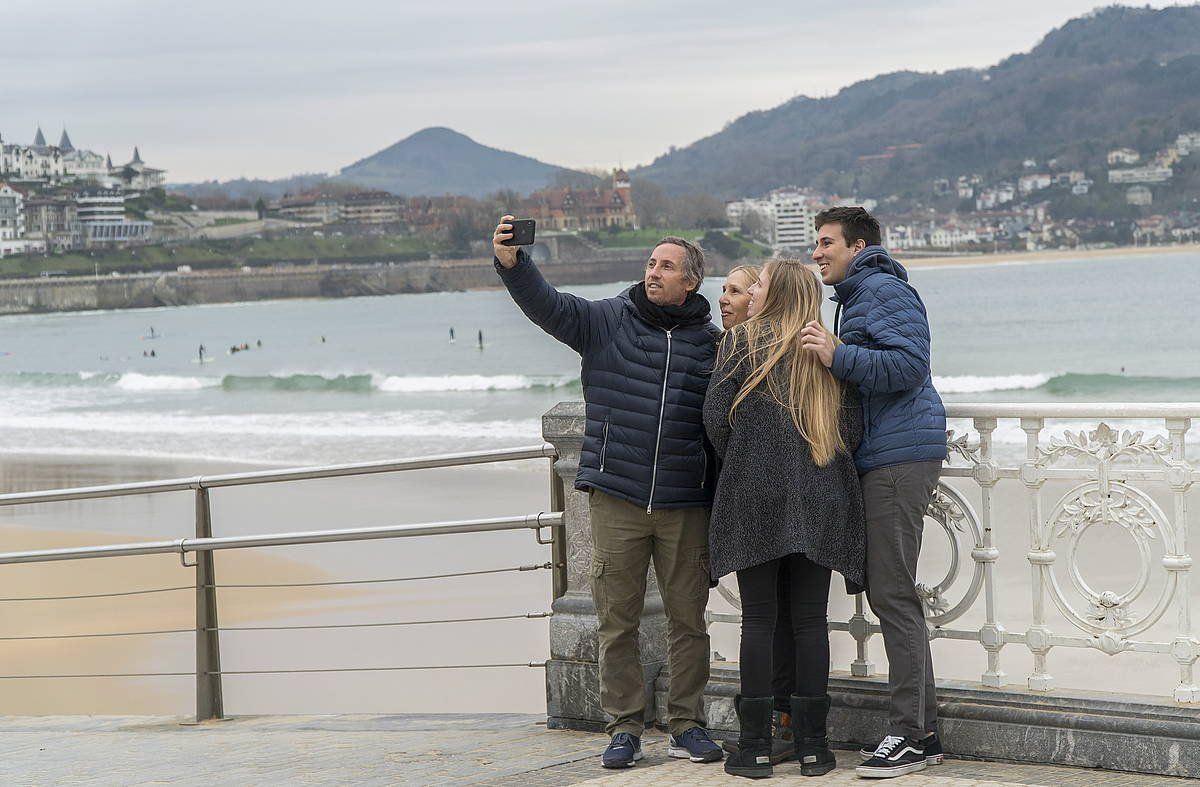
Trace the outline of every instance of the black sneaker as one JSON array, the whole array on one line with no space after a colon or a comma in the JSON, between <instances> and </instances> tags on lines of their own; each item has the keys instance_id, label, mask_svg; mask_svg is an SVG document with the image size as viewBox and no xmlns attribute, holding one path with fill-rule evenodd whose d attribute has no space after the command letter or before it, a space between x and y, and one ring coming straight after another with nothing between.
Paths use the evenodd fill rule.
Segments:
<instances>
[{"instance_id":1,"label":"black sneaker","mask_svg":"<svg viewBox=\"0 0 1200 787\"><path fill-rule=\"evenodd\" d=\"M613 736L609 745L602 755L602 766L606 768L618 768L633 767L643 756L639 738L629 733L618 733Z\"/></svg>"},{"instance_id":2,"label":"black sneaker","mask_svg":"<svg viewBox=\"0 0 1200 787\"><path fill-rule=\"evenodd\" d=\"M935 732L921 740L924 749L927 765L939 765L943 763L944 759L944 753L940 741ZM869 747L865 746L859 750L859 754L865 759L872 757L875 751L878 747L878 743Z\"/></svg>"},{"instance_id":3,"label":"black sneaker","mask_svg":"<svg viewBox=\"0 0 1200 787\"><path fill-rule=\"evenodd\" d=\"M699 763L720 761L723 757L722 750L710 737L704 728L697 726L687 730L679 736L671 735L669 739L668 750L669 757L684 759Z\"/></svg>"},{"instance_id":4,"label":"black sneaker","mask_svg":"<svg viewBox=\"0 0 1200 787\"><path fill-rule=\"evenodd\" d=\"M889 736L884 738L869 759L856 768L856 775L865 778L889 778L923 770L927 765L924 748L920 741L896 736Z\"/></svg>"}]
</instances>

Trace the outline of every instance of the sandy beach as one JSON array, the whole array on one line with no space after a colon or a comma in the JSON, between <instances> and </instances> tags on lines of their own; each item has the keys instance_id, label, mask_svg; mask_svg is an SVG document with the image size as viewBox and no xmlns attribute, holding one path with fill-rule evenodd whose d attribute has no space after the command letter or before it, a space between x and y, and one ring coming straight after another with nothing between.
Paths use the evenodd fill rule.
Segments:
<instances>
[{"instance_id":1,"label":"sandy beach","mask_svg":"<svg viewBox=\"0 0 1200 787\"><path fill-rule=\"evenodd\" d=\"M547 462L524 462L502 467L452 469L213 491L213 534L227 535L394 524L531 513L548 509ZM227 631L222 634L222 657L225 670L386 666L541 661L548 651L545 619L462 624L295 631ZM222 626L388 622L543 612L550 608L550 572L534 571L452 579L292 589L228 589L218 592ZM265 713L506 710L531 712L545 707L541 670L527 669L227 676L224 688L228 713ZM546 562L550 548L536 544L531 531L219 552L215 569L220 584L362 580L490 569ZM4 551L177 538L193 533L190 493L165 494L0 509L0 543ZM194 627L193 592L185 590L112 598L51 601L0 601L0 637L176 629ZM194 668L194 635L183 633L112 638L0 641L3 675L129 672L186 672ZM194 705L193 679L176 677L0 680L0 714L90 713L189 714ZM0 567L0 599L10 599L190 586L195 570L182 567L175 555L69 561ZM235 464L111 458L65 461L48 457L10 456L0 459L4 491L56 488L242 470Z\"/></svg>"},{"instance_id":2,"label":"sandy beach","mask_svg":"<svg viewBox=\"0 0 1200 787\"><path fill-rule=\"evenodd\" d=\"M215 535L403 523L536 512L547 507L546 462L526 462L505 466L465 468L215 491L212 495ZM538 662L548 653L545 619L478 623L323 630L227 631L221 635L225 670ZM224 687L228 713L434 712L541 711L545 704L541 670L510 669L227 676ZM343 624L516 614L549 610L550 576L545 570L439 580L289 589L225 589L218 594L222 626ZM221 552L217 556L218 583L301 582L399 577L515 566L548 560L548 551L525 532ZM0 510L0 536L5 551L181 537L193 528L190 495L177 493ZM112 638L0 642L4 675L190 671L193 667L194 637L188 633ZM10 714L83 713L190 714L194 682L186 677L31 680L0 680L0 712ZM186 591L90 600L0 602L0 637L185 628L195 625L191 593ZM195 580L174 555L7 566L0 570L0 599L188 586ZM44 456L7 457L0 461L6 491L170 477L241 469L233 464L119 459L62 461ZM1021 632L1032 622L1023 487L1003 482L996 490L997 602L1006 629ZM1163 695L1173 687L1174 663L1166 656L1128 652L1113 658L1093 650L1054 649L1050 669L1062 687L1095 688L1092 675L1103 674L1105 688ZM1112 529L1088 541L1084 564L1118 591L1133 580L1127 537ZM939 676L977 681L986 666L985 652L976 644L938 639L932 646ZM936 525L928 524L921 576L940 578L949 562L948 540ZM1001 659L1012 683L1022 684L1033 664L1027 647L1010 644ZM737 661L738 633L735 625L719 624L712 628L713 647L723 658ZM852 639L837 632L832 636L834 669L845 669L854 656ZM853 606L836 581L831 592L831 618L845 620ZM972 631L983 623L982 599L953 627ZM878 671L887 672L881 641L873 640L870 655ZM949 596L955 602L971 576L969 566ZM1174 615L1149 635L1169 639ZM1045 490L1050 502L1066 489L1052 483ZM714 592L710 609L732 609ZM969 499L978 506L978 489L961 484ZM1054 615L1052 629L1068 633L1070 626ZM1200 582L1191 593L1200 602Z\"/></svg>"},{"instance_id":3,"label":"sandy beach","mask_svg":"<svg viewBox=\"0 0 1200 787\"><path fill-rule=\"evenodd\" d=\"M911 256L902 251L897 251L895 255L907 268L932 268L952 266L1023 264L1065 262L1116 257L1151 256L1185 254L1200 254L1200 244L1181 244L1165 246L1122 247L1087 249L1061 249L1026 252L984 253L932 257L928 256Z\"/></svg>"}]
</instances>

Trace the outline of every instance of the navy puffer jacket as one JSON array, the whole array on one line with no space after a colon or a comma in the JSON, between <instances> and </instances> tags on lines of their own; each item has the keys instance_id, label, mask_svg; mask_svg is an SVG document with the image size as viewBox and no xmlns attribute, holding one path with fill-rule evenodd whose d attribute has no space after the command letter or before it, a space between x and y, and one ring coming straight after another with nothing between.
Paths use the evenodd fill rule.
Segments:
<instances>
[{"instance_id":1,"label":"navy puffer jacket","mask_svg":"<svg viewBox=\"0 0 1200 787\"><path fill-rule=\"evenodd\" d=\"M575 487L582 490L596 489L651 510L710 506L715 468L703 428L702 409L720 332L707 315L667 331L642 319L627 290L617 297L592 301L553 289L522 249L513 268L495 267L516 303L534 324L582 355L582 380L586 410L586 430Z\"/></svg>"},{"instance_id":2,"label":"navy puffer jacket","mask_svg":"<svg viewBox=\"0 0 1200 787\"><path fill-rule=\"evenodd\" d=\"M870 246L861 251L850 264L845 280L834 286L841 319L835 327L843 343L836 348L831 371L836 377L857 385L863 400L865 431L854 460L860 473L897 464L946 459L945 408L933 385L930 368L930 334L925 307L914 288L907 283L907 271L880 246Z\"/></svg>"}]
</instances>

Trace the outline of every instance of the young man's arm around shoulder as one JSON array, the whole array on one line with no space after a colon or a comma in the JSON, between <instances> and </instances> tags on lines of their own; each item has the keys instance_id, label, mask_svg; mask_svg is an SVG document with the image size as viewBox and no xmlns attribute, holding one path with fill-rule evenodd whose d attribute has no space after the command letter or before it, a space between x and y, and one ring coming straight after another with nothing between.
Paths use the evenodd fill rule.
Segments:
<instances>
[{"instance_id":1,"label":"young man's arm around shoulder","mask_svg":"<svg viewBox=\"0 0 1200 787\"><path fill-rule=\"evenodd\" d=\"M877 348L846 344L838 345L834 350L830 369L836 377L851 382L868 391L887 393L913 389L923 384L930 374L930 333L927 319L920 301L912 290L903 284L898 282L882 286L875 293L875 300L867 316L865 330Z\"/></svg>"},{"instance_id":2,"label":"young man's arm around shoulder","mask_svg":"<svg viewBox=\"0 0 1200 787\"><path fill-rule=\"evenodd\" d=\"M602 345L612 332L620 313L615 300L592 301L567 293L560 292L547 282L525 251L517 247L505 246L500 242L511 237L508 231L513 216L504 216L497 227L493 239L496 269L514 301L532 322L549 334L582 355Z\"/></svg>"}]
</instances>

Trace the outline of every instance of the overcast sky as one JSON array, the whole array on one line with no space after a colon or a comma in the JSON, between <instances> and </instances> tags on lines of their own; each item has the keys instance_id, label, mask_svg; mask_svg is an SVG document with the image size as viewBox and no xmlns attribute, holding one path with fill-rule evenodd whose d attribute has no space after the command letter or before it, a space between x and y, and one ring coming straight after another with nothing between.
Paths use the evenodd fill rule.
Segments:
<instances>
[{"instance_id":1,"label":"overcast sky","mask_svg":"<svg viewBox=\"0 0 1200 787\"><path fill-rule=\"evenodd\" d=\"M6 3L0 18L0 133L7 142L30 142L38 121L53 144L65 123L75 144L127 161L136 143L149 165L167 168L169 181L285 176L300 172L333 172L426 126L449 126L487 144L569 167L635 165L719 130L725 123L748 111L773 107L797 94L824 96L858 80L900 69L931 71L991 65L1010 54L1029 50L1048 30L1104 4L1089 0L904 0L717 2L706 0L611 0L607 2L436 0L207 0L190 4L159 0L55 0L52 13L39 3Z\"/></svg>"}]
</instances>

